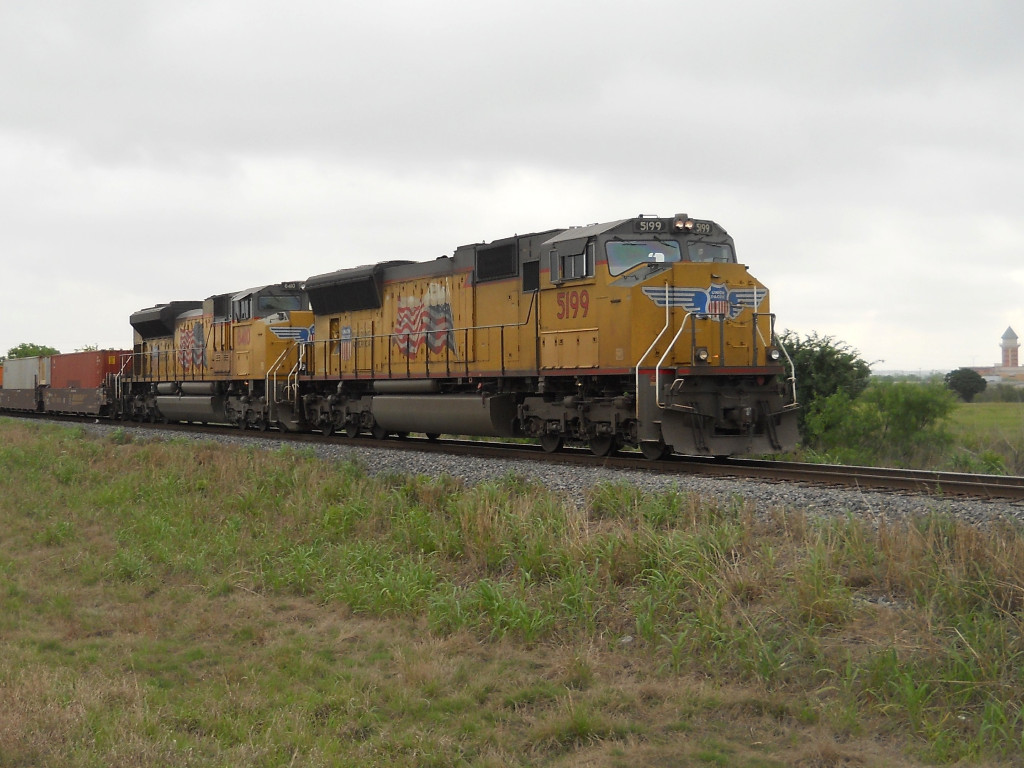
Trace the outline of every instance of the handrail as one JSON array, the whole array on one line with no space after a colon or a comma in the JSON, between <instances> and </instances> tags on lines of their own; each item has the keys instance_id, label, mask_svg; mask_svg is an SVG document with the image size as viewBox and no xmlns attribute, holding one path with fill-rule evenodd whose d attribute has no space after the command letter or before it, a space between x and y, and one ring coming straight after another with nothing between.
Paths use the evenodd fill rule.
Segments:
<instances>
[{"instance_id":1,"label":"handrail","mask_svg":"<svg viewBox=\"0 0 1024 768\"><path fill-rule=\"evenodd\" d=\"M665 289L665 323L662 329L644 353L637 362L635 368L635 390L639 395L640 387L640 368L642 363L651 352L668 329L670 325L669 284L667 280L664 285ZM639 407L639 397L637 397L635 405L637 418L640 418Z\"/></svg>"},{"instance_id":2,"label":"handrail","mask_svg":"<svg viewBox=\"0 0 1024 768\"><path fill-rule=\"evenodd\" d=\"M694 313L688 312L683 319L679 329L660 360L658 361L656 369L655 382L656 405L660 408L664 408L660 398L660 373L662 365L668 357L682 333L685 329L687 321Z\"/></svg>"},{"instance_id":3,"label":"handrail","mask_svg":"<svg viewBox=\"0 0 1024 768\"><path fill-rule=\"evenodd\" d=\"M273 417L273 406L276 405L276 395L277 373L281 367L284 360L293 347L297 346L297 342L293 341L290 345L286 347L269 367L265 376L265 395L268 407L267 417L269 422ZM271 389L271 378L272 374L274 387Z\"/></svg>"},{"instance_id":4,"label":"handrail","mask_svg":"<svg viewBox=\"0 0 1024 768\"><path fill-rule=\"evenodd\" d=\"M295 361L286 378L286 397L292 398L298 391L298 376L302 369L304 359L304 348L300 346Z\"/></svg>"},{"instance_id":5,"label":"handrail","mask_svg":"<svg viewBox=\"0 0 1024 768\"><path fill-rule=\"evenodd\" d=\"M135 353L134 350L121 355L122 361L120 369L114 376L115 399L123 408L123 398L124 394L123 379L126 367L131 363L134 371L134 357Z\"/></svg>"},{"instance_id":6,"label":"handrail","mask_svg":"<svg viewBox=\"0 0 1024 768\"><path fill-rule=\"evenodd\" d=\"M782 343L780 338L773 332L773 337L778 347L785 356L791 370L791 374L788 380L792 386L792 401L794 405L798 405L796 383L796 374L795 365L788 351Z\"/></svg>"}]
</instances>

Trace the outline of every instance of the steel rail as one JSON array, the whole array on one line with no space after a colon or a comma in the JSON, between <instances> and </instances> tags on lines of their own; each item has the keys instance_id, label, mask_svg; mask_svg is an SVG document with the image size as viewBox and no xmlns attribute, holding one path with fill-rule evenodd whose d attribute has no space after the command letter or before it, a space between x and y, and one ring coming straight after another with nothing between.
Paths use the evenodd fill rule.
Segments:
<instances>
[{"instance_id":1,"label":"steel rail","mask_svg":"<svg viewBox=\"0 0 1024 768\"><path fill-rule=\"evenodd\" d=\"M194 424L140 424L136 422L103 420L107 423L129 429L133 427L248 437L252 439L310 443L323 442L363 447L443 453L497 459L514 459L671 474L754 479L772 482L790 482L907 493L1018 501L1024 501L1024 477L974 474L893 468L801 463L796 462L739 458L724 460L701 457L672 456L660 461L645 460L638 451L622 451L612 456L598 457L583 448L547 453L537 444L459 439L430 440L418 437L378 440L365 436L350 438L340 435L325 437L318 433L303 433L241 431L237 428ZM9 414L5 416L50 419L57 420L54 414ZM93 417L66 417L64 421L95 422Z\"/></svg>"}]
</instances>

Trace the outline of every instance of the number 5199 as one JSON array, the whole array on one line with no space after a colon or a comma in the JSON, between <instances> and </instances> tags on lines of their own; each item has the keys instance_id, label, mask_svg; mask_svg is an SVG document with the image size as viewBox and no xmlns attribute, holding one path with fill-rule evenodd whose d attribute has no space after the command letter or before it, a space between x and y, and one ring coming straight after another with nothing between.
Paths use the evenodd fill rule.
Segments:
<instances>
[{"instance_id":1,"label":"number 5199","mask_svg":"<svg viewBox=\"0 0 1024 768\"><path fill-rule=\"evenodd\" d=\"M588 290L580 290L562 291L557 294L557 302L559 309L557 316L558 319L574 319L578 317L587 317L589 309L589 295Z\"/></svg>"}]
</instances>

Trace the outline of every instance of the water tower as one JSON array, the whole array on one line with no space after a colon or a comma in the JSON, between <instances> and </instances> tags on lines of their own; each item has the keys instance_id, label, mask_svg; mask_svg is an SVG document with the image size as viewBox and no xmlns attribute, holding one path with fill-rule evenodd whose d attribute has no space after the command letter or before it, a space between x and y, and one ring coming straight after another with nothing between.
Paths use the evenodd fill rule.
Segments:
<instances>
[{"instance_id":1,"label":"water tower","mask_svg":"<svg viewBox=\"0 0 1024 768\"><path fill-rule=\"evenodd\" d=\"M1007 368L1013 368L1018 367L1018 350L1020 346L1017 336L1011 327L1008 327L1002 336L1001 348L1002 350L1002 367Z\"/></svg>"}]
</instances>

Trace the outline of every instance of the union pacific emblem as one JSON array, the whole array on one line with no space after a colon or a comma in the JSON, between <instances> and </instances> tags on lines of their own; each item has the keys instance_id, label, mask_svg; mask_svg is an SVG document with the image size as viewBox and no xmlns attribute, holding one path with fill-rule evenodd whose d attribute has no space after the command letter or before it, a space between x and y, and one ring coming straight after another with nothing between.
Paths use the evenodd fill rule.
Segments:
<instances>
[{"instance_id":1,"label":"union pacific emblem","mask_svg":"<svg viewBox=\"0 0 1024 768\"><path fill-rule=\"evenodd\" d=\"M295 326L271 326L270 329L279 339L302 343L310 342L313 338L315 325L308 326L308 328Z\"/></svg>"},{"instance_id":2,"label":"union pacific emblem","mask_svg":"<svg viewBox=\"0 0 1024 768\"><path fill-rule=\"evenodd\" d=\"M768 290L756 288L729 289L725 283L712 283L706 288L660 286L646 286L642 288L643 293L659 307L680 307L692 313L707 315L723 315L729 319L734 319L745 309L749 308L756 311L768 294Z\"/></svg>"}]
</instances>

